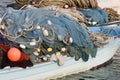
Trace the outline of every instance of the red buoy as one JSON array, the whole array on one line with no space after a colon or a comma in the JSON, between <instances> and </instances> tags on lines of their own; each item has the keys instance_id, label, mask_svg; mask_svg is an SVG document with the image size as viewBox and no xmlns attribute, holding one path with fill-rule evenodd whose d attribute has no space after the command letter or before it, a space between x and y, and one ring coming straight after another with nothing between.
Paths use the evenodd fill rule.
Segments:
<instances>
[{"instance_id":1,"label":"red buoy","mask_svg":"<svg viewBox=\"0 0 120 80\"><path fill-rule=\"evenodd\" d=\"M9 60L15 62L19 61L21 57L21 52L18 48L12 47L14 48L10 48L7 54Z\"/></svg>"}]
</instances>

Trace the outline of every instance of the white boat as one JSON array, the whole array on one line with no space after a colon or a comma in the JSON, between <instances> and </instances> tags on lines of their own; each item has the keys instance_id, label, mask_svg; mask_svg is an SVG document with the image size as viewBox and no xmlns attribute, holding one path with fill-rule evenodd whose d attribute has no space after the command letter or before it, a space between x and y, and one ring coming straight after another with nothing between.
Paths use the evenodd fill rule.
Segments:
<instances>
[{"instance_id":1,"label":"white boat","mask_svg":"<svg viewBox=\"0 0 120 80\"><path fill-rule=\"evenodd\" d=\"M116 52L116 51L120 45L120 40L119 38L111 41L107 44L101 48L99 48L97 54L95 58L91 58L91 56L87 62L82 61L82 59L81 59L78 61L76 61L72 58L66 58L65 63L63 66L59 66L55 63L54 62L50 62L34 65L33 67L29 67L25 69L17 68L10 69L6 69L0 70L0 80L47 80L60 77L67 75L74 74L74 73L83 72L91 69L108 61L113 57Z\"/></svg>"},{"instance_id":2,"label":"white boat","mask_svg":"<svg viewBox=\"0 0 120 80\"><path fill-rule=\"evenodd\" d=\"M39 64L37 64L32 67L28 67L25 69L16 67L18 68L12 68L0 69L0 80L45 80L54 79L60 77L66 76L67 75L74 74L80 72L84 72L98 66L103 64L108 61L115 55L117 50L120 46L120 38L119 38L112 40L108 43L102 47L100 49L99 47L95 58L91 57L89 57L89 60L85 62L81 58L77 61L74 60L74 56L73 58L71 57L66 57L65 62L65 64L61 66L60 66L54 62L47 62Z\"/></svg>"}]
</instances>

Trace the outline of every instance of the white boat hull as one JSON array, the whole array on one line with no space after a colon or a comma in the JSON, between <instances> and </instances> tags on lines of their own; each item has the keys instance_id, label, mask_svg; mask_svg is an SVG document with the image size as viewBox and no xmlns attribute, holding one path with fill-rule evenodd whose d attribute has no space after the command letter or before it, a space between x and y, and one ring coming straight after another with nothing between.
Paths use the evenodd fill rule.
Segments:
<instances>
[{"instance_id":1,"label":"white boat hull","mask_svg":"<svg viewBox=\"0 0 120 80\"><path fill-rule=\"evenodd\" d=\"M112 58L116 52L116 51L120 45L120 39L115 39L117 40L112 41L108 44L101 48L99 48L97 54L95 58L91 58L91 56L87 62L82 61L82 59L78 60L80 61L75 61L74 58L68 58L65 60L65 64L63 66L59 66L54 62L50 62L36 65L32 67L28 67L27 69L16 68L10 69L6 69L0 70L0 80L48 80L52 78L56 78L61 77L66 75L75 74L73 73L83 72L97 66L102 64L106 62Z\"/></svg>"}]
</instances>

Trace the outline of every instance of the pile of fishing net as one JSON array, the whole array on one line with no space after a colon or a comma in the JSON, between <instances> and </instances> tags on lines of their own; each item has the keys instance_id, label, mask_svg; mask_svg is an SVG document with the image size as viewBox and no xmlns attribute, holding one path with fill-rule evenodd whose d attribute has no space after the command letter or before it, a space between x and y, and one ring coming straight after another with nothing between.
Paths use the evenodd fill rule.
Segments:
<instances>
[{"instance_id":1,"label":"pile of fishing net","mask_svg":"<svg viewBox=\"0 0 120 80\"><path fill-rule=\"evenodd\" d=\"M3 16L2 21L0 25L0 31L1 35L0 40L1 48L0 46L1 52L0 54L2 58L0 62L1 68L3 68L8 65L12 67L17 66L21 67L32 66L33 64L45 62L50 61L54 61L58 62L59 65L63 65L64 63L63 61L65 56L72 57L76 58L74 59L78 61L81 57L83 61L88 61L89 57L94 57L96 56L97 48L104 44L104 39L105 35L102 36L91 32L87 27L87 26L92 21L96 21L98 25L99 24L103 24L107 22L108 22L107 14L101 9L98 8L94 9L78 10L70 8L66 9L64 8L60 8L53 6L54 7L49 7L35 8L35 7L23 10L17 10L10 8L6 8L6 12ZM16 55L8 56L8 53L10 53L12 47L14 53L15 49L20 54L18 58L20 60L15 60L13 56L17 56ZM69 2L76 2L74 1L73 1L69 0ZM72 4L68 6L72 6L74 4ZM78 2L77 5L79 5ZM45 0L40 0L43 1Z\"/></svg>"},{"instance_id":2,"label":"pile of fishing net","mask_svg":"<svg viewBox=\"0 0 120 80\"><path fill-rule=\"evenodd\" d=\"M104 8L105 12L109 15L108 16L109 21L116 21L120 20L120 14L118 14L118 12L111 8Z\"/></svg>"},{"instance_id":3,"label":"pile of fishing net","mask_svg":"<svg viewBox=\"0 0 120 80\"><path fill-rule=\"evenodd\" d=\"M38 7L38 8L45 7L54 6L63 8L67 8L76 9L72 11L76 11L78 10L81 15L84 16L85 21L84 19L85 23L86 21L87 26L91 26L92 24L92 26L98 24L103 24L109 22L108 19L108 14L105 14L107 13L103 10L99 8L98 9L98 5L97 0L15 0L17 1L15 2L19 4L16 4L15 3L11 5L7 5L16 9L18 8L14 5L16 5L20 8L17 9L19 9L26 4L31 4L31 6ZM79 17L78 14L72 14L75 16L77 15L77 17ZM68 14L70 14L70 10L67 14L67 12L66 10L66 14L70 15ZM76 19L73 20L77 21L76 20L79 21L77 18L76 17ZM83 22L83 19L82 20Z\"/></svg>"},{"instance_id":4,"label":"pile of fishing net","mask_svg":"<svg viewBox=\"0 0 120 80\"><path fill-rule=\"evenodd\" d=\"M4 45L5 47L0 49L3 51L4 51L6 55L10 48L15 47L19 49L24 55L22 59L29 62L30 61L34 64L40 62L44 59L44 60L49 61L51 56L53 55L58 56L63 56L65 55L70 56L75 58L75 60L80 60L78 59L82 58L84 62L88 60L90 55L93 57L95 57L96 56L97 48L95 44L94 45L92 36L94 38L98 36L95 36L90 32L88 30L85 24L84 25L84 20L80 14L71 11L71 9L64 9L51 7L49 8L35 8L23 10L16 10L9 8L8 7L7 13L4 17L2 22L0 31L2 35L1 39L2 39L0 43ZM3 62L6 63L11 62L7 57L7 62ZM3 50L5 50L8 45L8 49L5 51ZM13 64L14 63L18 64L18 62L14 62L13 60Z\"/></svg>"}]
</instances>

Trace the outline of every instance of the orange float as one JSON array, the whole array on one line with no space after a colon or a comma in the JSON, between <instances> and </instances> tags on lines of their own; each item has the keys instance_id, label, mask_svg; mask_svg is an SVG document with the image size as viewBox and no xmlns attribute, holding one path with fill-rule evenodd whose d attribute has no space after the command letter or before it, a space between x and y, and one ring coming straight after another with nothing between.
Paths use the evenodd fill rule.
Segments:
<instances>
[{"instance_id":1,"label":"orange float","mask_svg":"<svg viewBox=\"0 0 120 80\"><path fill-rule=\"evenodd\" d=\"M9 60L15 62L19 61L21 57L21 52L18 48L12 47L14 48L10 48L7 54Z\"/></svg>"}]
</instances>

